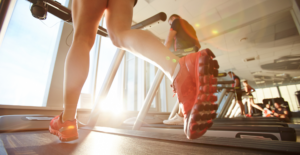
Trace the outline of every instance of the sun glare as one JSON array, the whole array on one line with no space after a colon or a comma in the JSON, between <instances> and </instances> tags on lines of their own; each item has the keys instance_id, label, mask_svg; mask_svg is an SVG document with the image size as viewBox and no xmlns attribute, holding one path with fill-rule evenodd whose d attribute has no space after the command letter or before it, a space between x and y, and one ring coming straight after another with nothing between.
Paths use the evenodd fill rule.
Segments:
<instances>
[{"instance_id":1,"label":"sun glare","mask_svg":"<svg viewBox=\"0 0 300 155\"><path fill-rule=\"evenodd\" d=\"M218 31L217 30L213 30L212 33L214 34L218 34Z\"/></svg>"},{"instance_id":2,"label":"sun glare","mask_svg":"<svg viewBox=\"0 0 300 155\"><path fill-rule=\"evenodd\" d=\"M123 104L120 102L107 101L102 103L100 109L101 107L101 110L110 112L114 114L114 115L118 115L122 113L123 111Z\"/></svg>"}]
</instances>

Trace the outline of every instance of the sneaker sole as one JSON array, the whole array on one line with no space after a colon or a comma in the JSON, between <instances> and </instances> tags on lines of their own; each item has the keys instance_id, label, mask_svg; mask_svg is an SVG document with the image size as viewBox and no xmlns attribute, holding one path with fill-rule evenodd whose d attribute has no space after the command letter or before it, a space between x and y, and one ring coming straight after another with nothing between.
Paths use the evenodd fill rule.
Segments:
<instances>
[{"instance_id":1,"label":"sneaker sole","mask_svg":"<svg viewBox=\"0 0 300 155\"><path fill-rule=\"evenodd\" d=\"M66 141L70 141L78 139L78 134L69 136L68 137L63 135L64 134L62 134L57 130L51 128L51 126L49 126L49 130L51 134L58 136L60 140L66 142Z\"/></svg>"},{"instance_id":2,"label":"sneaker sole","mask_svg":"<svg viewBox=\"0 0 300 155\"><path fill-rule=\"evenodd\" d=\"M198 52L195 64L198 67L195 67L196 71L195 78L200 80L196 80L197 96L194 103L193 107L189 113L186 116L184 128L185 133L188 139L195 139L201 137L213 124L212 120L216 118L216 110L218 109L218 105L214 103L218 98L213 94L217 91L216 87L217 81L216 77L218 76L218 70L219 66L217 61L212 59L216 56L208 49L205 49Z\"/></svg>"}]
</instances>

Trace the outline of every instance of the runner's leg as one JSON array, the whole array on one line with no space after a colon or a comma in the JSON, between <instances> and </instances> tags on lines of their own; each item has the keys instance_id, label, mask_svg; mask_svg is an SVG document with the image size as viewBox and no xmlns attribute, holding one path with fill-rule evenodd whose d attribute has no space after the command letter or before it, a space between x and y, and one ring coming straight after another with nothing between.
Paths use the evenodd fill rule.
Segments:
<instances>
[{"instance_id":1,"label":"runner's leg","mask_svg":"<svg viewBox=\"0 0 300 155\"><path fill-rule=\"evenodd\" d=\"M131 29L133 10L134 0L109 0L108 8L105 16L109 35L111 39L115 46L125 49L131 52L135 55L143 59L160 68L170 80L174 80L171 78L180 58L171 53L162 43L156 36L147 31Z\"/></svg>"},{"instance_id":2,"label":"runner's leg","mask_svg":"<svg viewBox=\"0 0 300 155\"><path fill-rule=\"evenodd\" d=\"M254 103L254 102L253 98L248 99L250 100L251 105L255 108L260 110L263 111L263 109L261 107Z\"/></svg>"},{"instance_id":3,"label":"runner's leg","mask_svg":"<svg viewBox=\"0 0 300 155\"><path fill-rule=\"evenodd\" d=\"M247 104L248 108L248 115L251 115L252 108L251 104L252 105L249 97Z\"/></svg>"},{"instance_id":4,"label":"runner's leg","mask_svg":"<svg viewBox=\"0 0 300 155\"><path fill-rule=\"evenodd\" d=\"M72 9L72 14L74 33L73 41L66 58L64 76L64 86L63 95L64 105L63 121L68 120L73 120L75 117L77 106L78 100L83 86L88 74L89 68L89 53L94 43L98 26L101 19L103 13L106 7L107 1L105 0L89 0L88 4L85 0L73 0Z\"/></svg>"}]
</instances>

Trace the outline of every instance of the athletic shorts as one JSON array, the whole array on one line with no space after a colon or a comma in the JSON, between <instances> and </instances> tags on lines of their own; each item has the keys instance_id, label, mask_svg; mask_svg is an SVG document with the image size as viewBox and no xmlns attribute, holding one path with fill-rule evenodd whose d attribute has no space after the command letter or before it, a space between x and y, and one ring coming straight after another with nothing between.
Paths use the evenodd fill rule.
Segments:
<instances>
[{"instance_id":1,"label":"athletic shorts","mask_svg":"<svg viewBox=\"0 0 300 155\"><path fill-rule=\"evenodd\" d=\"M241 101L242 99L242 92L236 92L235 97L237 101Z\"/></svg>"},{"instance_id":2,"label":"athletic shorts","mask_svg":"<svg viewBox=\"0 0 300 155\"><path fill-rule=\"evenodd\" d=\"M247 95L249 99L250 98L254 98L253 97L252 93L251 93Z\"/></svg>"}]
</instances>

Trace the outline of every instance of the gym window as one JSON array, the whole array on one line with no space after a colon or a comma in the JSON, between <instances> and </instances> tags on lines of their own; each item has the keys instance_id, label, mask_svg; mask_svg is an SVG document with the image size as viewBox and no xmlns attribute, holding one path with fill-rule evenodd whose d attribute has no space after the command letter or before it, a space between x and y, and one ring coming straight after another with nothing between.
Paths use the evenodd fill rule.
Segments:
<instances>
[{"instance_id":1,"label":"gym window","mask_svg":"<svg viewBox=\"0 0 300 155\"><path fill-rule=\"evenodd\" d=\"M3 105L39 106L46 106L47 98L52 75L52 73L62 29L62 25L63 21L52 15L48 14L47 20L43 21L38 20L31 15L29 2L24 0L11 1L13 8L13 12L9 20L7 29L0 33L5 33L3 40L0 40L0 70L1 74L0 79L0 104ZM68 4L68 0L56 0L65 6Z\"/></svg>"}]
</instances>

